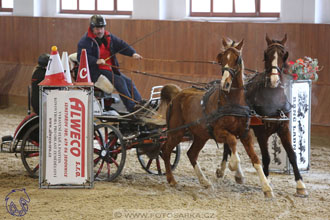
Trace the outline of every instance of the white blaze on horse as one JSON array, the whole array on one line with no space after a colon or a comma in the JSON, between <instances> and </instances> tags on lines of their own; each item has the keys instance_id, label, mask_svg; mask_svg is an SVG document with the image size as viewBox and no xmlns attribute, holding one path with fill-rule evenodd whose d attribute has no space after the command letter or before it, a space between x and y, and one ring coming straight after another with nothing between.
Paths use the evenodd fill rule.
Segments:
<instances>
[{"instance_id":1,"label":"white blaze on horse","mask_svg":"<svg viewBox=\"0 0 330 220\"><path fill-rule=\"evenodd\" d=\"M282 49L284 49L284 46L287 40L287 35L280 41L273 41L269 39L268 35L266 35L267 46L269 50L268 54L264 53L265 59L265 63L266 61L272 63L269 66L270 69L265 70L269 72L270 72L270 87L272 88L276 88L279 86L281 79L280 80L280 75L283 70L284 62L285 64L287 57L288 59L288 53L282 54ZM268 56L268 59L266 59L266 56Z\"/></svg>"},{"instance_id":2,"label":"white blaze on horse","mask_svg":"<svg viewBox=\"0 0 330 220\"><path fill-rule=\"evenodd\" d=\"M220 143L228 143L229 148L233 153L229 163L230 169L234 171L240 168L240 159L236 149L237 145L237 136L240 139L260 179L262 189L266 197L273 197L273 192L263 172L260 161L254 150L252 134L249 129L250 111L246 103L245 98L243 80L243 73L244 67L241 52L242 54L243 41L236 43L223 40L224 50L218 54L217 59L222 68L222 79L221 83L215 84L207 91L194 88L189 88L180 90L171 85L164 86L161 96L163 101L168 103L166 118L168 130L167 140L162 147L163 157L166 169L166 175L168 183L173 186L177 184L172 172L170 165L170 158L172 150L180 142L187 131L193 136L193 142L187 153L189 159L202 186L209 187L213 186L203 173L197 160L200 151L204 146L207 140L212 139ZM170 100L164 100L163 97L170 97Z\"/></svg>"}]
</instances>

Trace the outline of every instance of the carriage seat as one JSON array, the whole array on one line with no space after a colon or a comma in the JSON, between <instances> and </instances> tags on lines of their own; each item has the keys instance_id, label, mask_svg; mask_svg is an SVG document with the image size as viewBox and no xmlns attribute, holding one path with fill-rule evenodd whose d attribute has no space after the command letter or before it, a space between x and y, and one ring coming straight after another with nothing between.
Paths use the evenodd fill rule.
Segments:
<instances>
[{"instance_id":1,"label":"carriage seat","mask_svg":"<svg viewBox=\"0 0 330 220\"><path fill-rule=\"evenodd\" d=\"M94 111L94 115L101 115L109 113L111 115L117 115L118 113L111 108L111 105L115 103L119 103L120 99L112 96L112 92L115 90L113 85L112 84L104 75L100 75L96 82L94 84L94 94L95 98L93 101ZM71 74L73 79L76 79L78 70L79 68L79 63L77 57L77 53L72 53L69 57L69 62Z\"/></svg>"},{"instance_id":2,"label":"carriage seat","mask_svg":"<svg viewBox=\"0 0 330 220\"><path fill-rule=\"evenodd\" d=\"M112 104L116 104L120 102L120 99L116 97L115 97L111 94L107 93L100 89L96 87L94 87L94 98L95 96L94 102L96 102L94 105L94 114L99 115L110 115L115 116L119 115L117 111L115 111L112 107L111 108Z\"/></svg>"}]
</instances>

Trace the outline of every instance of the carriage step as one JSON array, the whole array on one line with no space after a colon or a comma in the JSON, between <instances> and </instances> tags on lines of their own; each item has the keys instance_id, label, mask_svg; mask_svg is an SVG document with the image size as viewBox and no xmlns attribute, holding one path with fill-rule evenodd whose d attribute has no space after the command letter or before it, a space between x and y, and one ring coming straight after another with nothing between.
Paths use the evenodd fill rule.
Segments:
<instances>
[{"instance_id":1,"label":"carriage step","mask_svg":"<svg viewBox=\"0 0 330 220\"><path fill-rule=\"evenodd\" d=\"M13 153L12 149L11 148L13 137L11 136L4 136L3 135L2 140L0 147L0 152L7 153Z\"/></svg>"}]
</instances>

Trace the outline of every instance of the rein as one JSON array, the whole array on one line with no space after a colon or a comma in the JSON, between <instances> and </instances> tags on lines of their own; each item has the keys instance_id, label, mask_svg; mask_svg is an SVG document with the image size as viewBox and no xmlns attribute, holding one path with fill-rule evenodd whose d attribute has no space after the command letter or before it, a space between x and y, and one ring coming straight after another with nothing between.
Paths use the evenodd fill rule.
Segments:
<instances>
[{"instance_id":1,"label":"rein","mask_svg":"<svg viewBox=\"0 0 330 220\"><path fill-rule=\"evenodd\" d=\"M114 68L115 68L123 70L134 73L148 76L153 77L169 80L184 83L194 85L200 86L204 86L208 84L209 83L201 83L185 80L175 79L167 77L157 75L149 73L142 71L134 70L123 67L115 66L116 65L103 64Z\"/></svg>"},{"instance_id":2,"label":"rein","mask_svg":"<svg viewBox=\"0 0 330 220\"><path fill-rule=\"evenodd\" d=\"M205 61L201 60L179 60L161 59L145 58L141 59L144 60L149 61L166 62L183 63L192 63L205 64L218 65L220 64L216 61L209 60ZM252 69L247 68L244 68L244 70L255 73L262 73Z\"/></svg>"}]
</instances>

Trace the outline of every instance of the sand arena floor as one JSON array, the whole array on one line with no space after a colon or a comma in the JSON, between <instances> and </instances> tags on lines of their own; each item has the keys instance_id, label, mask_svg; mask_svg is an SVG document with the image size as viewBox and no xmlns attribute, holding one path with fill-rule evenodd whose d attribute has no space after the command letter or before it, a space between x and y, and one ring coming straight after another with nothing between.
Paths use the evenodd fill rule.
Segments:
<instances>
[{"instance_id":1,"label":"sand arena floor","mask_svg":"<svg viewBox=\"0 0 330 220\"><path fill-rule=\"evenodd\" d=\"M241 185L235 183L234 174L227 170L225 177L221 179L216 178L215 173L222 157L222 144L218 150L211 140L200 153L199 161L203 171L214 187L214 191L201 187L186 155L188 143L183 143L183 150L179 164L174 174L180 186L176 188L168 186L165 176L156 176L148 174L143 170L137 160L135 150L129 151L126 159L126 163L122 174L113 182L95 182L93 189L39 189L38 180L30 178L24 168L19 155L0 153L0 197L2 201L0 207L0 219L16 219L7 212L5 200L6 195L14 189L25 189L29 196L28 210L23 219L154 219L289 219L330 219L330 137L312 136L311 153L311 168L309 172L302 175L309 193L309 198L302 198L294 196L295 192L295 184L293 175L271 173L270 178L275 195L275 199L265 199L260 187L259 180L241 144L238 147L245 178L245 183ZM17 126L27 113L23 107L0 108L0 136L13 134ZM257 145L256 150L260 156Z\"/></svg>"}]
</instances>

